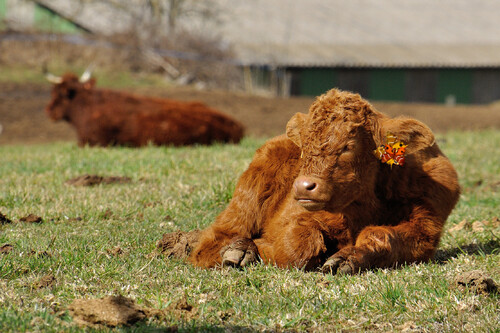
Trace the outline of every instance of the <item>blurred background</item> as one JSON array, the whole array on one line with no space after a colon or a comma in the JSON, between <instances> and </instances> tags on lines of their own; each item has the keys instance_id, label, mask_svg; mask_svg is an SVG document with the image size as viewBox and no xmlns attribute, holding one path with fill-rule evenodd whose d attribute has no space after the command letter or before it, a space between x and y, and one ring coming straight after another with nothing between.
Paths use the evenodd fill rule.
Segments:
<instances>
[{"instance_id":1,"label":"blurred background","mask_svg":"<svg viewBox=\"0 0 500 333\"><path fill-rule=\"evenodd\" d=\"M5 143L6 123L20 101L9 101L13 96L36 101L39 114L48 96L49 84L42 85L44 70L60 75L68 70L79 73L91 65L99 85L182 99L198 99L235 116L249 128L249 134L268 136L282 132L287 119L296 111L306 111L312 98L333 87L357 92L374 103L386 103L379 109L392 115L405 113L427 122L435 130L449 130L454 123L462 130L466 124L472 128L499 127L500 73L500 2L488 0L343 0L251 0L0 0L0 107L0 121L5 129L0 144ZM66 129L51 127L52 135L38 133L39 140L54 138L54 133ZM265 119L272 122L277 128L266 128ZM458 111L443 113L455 107Z\"/></svg>"}]
</instances>

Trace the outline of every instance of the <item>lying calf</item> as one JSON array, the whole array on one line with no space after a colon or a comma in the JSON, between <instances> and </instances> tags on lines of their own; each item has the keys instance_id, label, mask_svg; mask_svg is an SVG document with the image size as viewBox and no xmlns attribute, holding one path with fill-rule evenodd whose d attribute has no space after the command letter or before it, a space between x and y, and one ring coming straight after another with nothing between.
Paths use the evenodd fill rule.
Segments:
<instances>
[{"instance_id":1,"label":"lying calf","mask_svg":"<svg viewBox=\"0 0 500 333\"><path fill-rule=\"evenodd\" d=\"M430 129L419 121L409 118L389 118L376 110L358 95L333 89L318 98L311 106L308 114L297 113L288 123L286 134L272 139L258 149L252 162L239 180L230 204L202 234L189 259L194 265L207 268L219 265L243 266L260 258L265 262L282 267L322 268L325 272L355 273L367 269L428 260L435 254L446 219L458 200L460 191L456 171L437 145Z\"/></svg>"},{"instance_id":2,"label":"lying calf","mask_svg":"<svg viewBox=\"0 0 500 333\"><path fill-rule=\"evenodd\" d=\"M140 147L151 143L157 145L176 145L211 144L217 142L229 142L238 143L244 135L244 128L238 121L199 102L184 102L174 100L135 95L130 93L95 88L95 79L91 78L89 72L85 72L80 79L74 74L69 73L60 78L48 74L48 79L53 83L52 98L46 108L47 115L54 121L65 120L76 129L79 146L110 146L117 145L135 147Z\"/></svg>"}]
</instances>

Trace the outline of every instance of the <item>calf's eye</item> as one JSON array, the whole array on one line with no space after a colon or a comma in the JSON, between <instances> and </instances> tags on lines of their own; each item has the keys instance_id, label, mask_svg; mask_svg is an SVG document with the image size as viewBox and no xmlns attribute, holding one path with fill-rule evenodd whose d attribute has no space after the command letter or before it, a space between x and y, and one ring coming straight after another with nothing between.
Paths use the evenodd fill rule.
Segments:
<instances>
[{"instance_id":1,"label":"calf's eye","mask_svg":"<svg viewBox=\"0 0 500 333\"><path fill-rule=\"evenodd\" d=\"M352 145L346 145L345 147L344 145L343 152L352 151L353 147Z\"/></svg>"}]
</instances>

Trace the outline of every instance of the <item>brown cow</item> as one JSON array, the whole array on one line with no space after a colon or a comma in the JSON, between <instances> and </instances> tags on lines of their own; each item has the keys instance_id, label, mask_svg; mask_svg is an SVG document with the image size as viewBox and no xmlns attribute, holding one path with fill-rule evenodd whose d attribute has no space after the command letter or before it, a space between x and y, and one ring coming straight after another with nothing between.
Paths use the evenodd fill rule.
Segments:
<instances>
[{"instance_id":1,"label":"brown cow","mask_svg":"<svg viewBox=\"0 0 500 333\"><path fill-rule=\"evenodd\" d=\"M456 171L439 148L430 129L419 121L403 117L392 119L377 111L358 95L333 89L316 99L307 115L298 113L288 122L286 134L270 140L258 149L249 167L240 178L229 206L221 213L213 224L204 230L189 259L194 265L207 268L219 265L244 266L260 258L265 262L282 267L321 268L325 272L355 273L369 268L394 266L398 264L427 261L435 254L446 219L458 200L460 191ZM388 131L406 144L406 160L399 165L382 163L373 151L385 142Z\"/></svg>"},{"instance_id":2,"label":"brown cow","mask_svg":"<svg viewBox=\"0 0 500 333\"><path fill-rule=\"evenodd\" d=\"M150 143L158 145L172 145L209 144L215 142L229 142L238 143L242 137L244 131L242 125L225 115L197 102L185 102L149 97L144 97L122 92L95 88L95 79L91 79L86 71L80 80L75 74L66 74L62 78L49 76L49 80L54 83L51 101L45 110L50 118L56 121L62 119L67 121L75 127L77 132L79 145L102 146L116 145L135 146L142 146Z\"/></svg>"}]
</instances>

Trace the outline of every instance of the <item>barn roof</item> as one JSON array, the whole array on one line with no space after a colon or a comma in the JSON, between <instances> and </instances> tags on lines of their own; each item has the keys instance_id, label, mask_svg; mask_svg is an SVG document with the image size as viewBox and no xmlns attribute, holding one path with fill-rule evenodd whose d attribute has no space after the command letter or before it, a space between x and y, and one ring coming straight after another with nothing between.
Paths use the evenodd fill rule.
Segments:
<instances>
[{"instance_id":1,"label":"barn roof","mask_svg":"<svg viewBox=\"0 0 500 333\"><path fill-rule=\"evenodd\" d=\"M328 66L433 67L437 66L454 67L479 67L500 66L500 1L490 0L295 0L216 0L222 8L226 8L220 25L216 28L224 39L233 45L239 60L245 64L262 64L282 66Z\"/></svg>"},{"instance_id":2,"label":"barn roof","mask_svg":"<svg viewBox=\"0 0 500 333\"><path fill-rule=\"evenodd\" d=\"M210 0L219 10L217 21L183 18L182 23L185 29L207 32L211 35L218 35L234 49L238 63L252 65L308 67L313 66L372 67L500 67L500 1L492 0L251 0ZM128 29L133 21L129 13L118 11L115 3L139 5L141 0L124 0L120 2L97 0L86 2L84 8L75 5L79 1L55 0L38 0L37 2L53 8L83 26L98 32L107 33Z\"/></svg>"}]
</instances>

